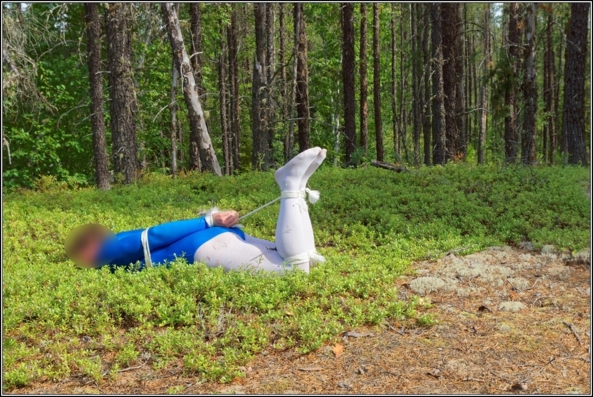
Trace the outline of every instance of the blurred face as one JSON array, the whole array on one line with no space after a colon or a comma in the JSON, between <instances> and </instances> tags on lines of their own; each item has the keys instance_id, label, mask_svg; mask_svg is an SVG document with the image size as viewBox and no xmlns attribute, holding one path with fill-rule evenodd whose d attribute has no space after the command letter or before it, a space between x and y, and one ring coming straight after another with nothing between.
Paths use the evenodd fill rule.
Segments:
<instances>
[{"instance_id":1,"label":"blurred face","mask_svg":"<svg viewBox=\"0 0 593 397\"><path fill-rule=\"evenodd\" d=\"M88 240L79 248L75 257L75 260L79 266L86 267L96 267L94 262L99 250L101 241L97 238L92 238Z\"/></svg>"}]
</instances>

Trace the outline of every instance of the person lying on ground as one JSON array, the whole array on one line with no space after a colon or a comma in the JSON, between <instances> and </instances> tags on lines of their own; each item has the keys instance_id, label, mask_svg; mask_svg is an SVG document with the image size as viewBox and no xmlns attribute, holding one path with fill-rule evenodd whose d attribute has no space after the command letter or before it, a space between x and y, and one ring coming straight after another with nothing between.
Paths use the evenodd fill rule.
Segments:
<instances>
[{"instance_id":1,"label":"person lying on ground","mask_svg":"<svg viewBox=\"0 0 593 397\"><path fill-rule=\"evenodd\" d=\"M223 211L211 210L205 215L194 219L174 221L144 229L140 229L113 234L107 227L97 224L87 224L74 229L66 240L66 255L80 267L98 268L109 265L111 269L140 262L140 269L154 265L158 266L182 257L191 263L201 261L210 267L222 266L226 271L242 268L260 269L281 272L288 268L297 268L309 273L310 266L325 260L316 250L313 231L305 198L308 179L326 158L326 150L316 146L301 153L275 172L275 179L281 189L281 200L274 242L258 239L243 232L240 228L236 227L239 217L237 211Z\"/></svg>"}]
</instances>

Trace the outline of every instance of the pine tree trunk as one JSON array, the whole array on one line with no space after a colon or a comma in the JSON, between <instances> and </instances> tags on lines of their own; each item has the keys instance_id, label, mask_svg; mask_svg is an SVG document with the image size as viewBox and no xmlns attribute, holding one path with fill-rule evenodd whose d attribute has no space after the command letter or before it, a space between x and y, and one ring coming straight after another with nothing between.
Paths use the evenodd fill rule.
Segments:
<instances>
[{"instance_id":1,"label":"pine tree trunk","mask_svg":"<svg viewBox=\"0 0 593 397\"><path fill-rule=\"evenodd\" d=\"M446 160L445 153L446 118L444 102L445 100L443 76L443 60L442 47L440 3L432 3L431 8L431 37L433 65L432 84L433 89L432 108L432 124L434 148L433 155L433 165L444 165Z\"/></svg>"},{"instance_id":2,"label":"pine tree trunk","mask_svg":"<svg viewBox=\"0 0 593 397\"><path fill-rule=\"evenodd\" d=\"M456 129L456 150L455 157L459 159L465 159L467 139L466 123L465 122L466 114L464 92L464 75L463 60L464 48L463 44L464 36L461 8L461 4L457 2L455 23L456 25L455 48L455 64L456 86L456 102L455 107Z\"/></svg>"},{"instance_id":3,"label":"pine tree trunk","mask_svg":"<svg viewBox=\"0 0 593 397\"><path fill-rule=\"evenodd\" d=\"M400 146L403 150L406 161L409 162L409 158L407 148L407 103L405 95L407 89L406 85L407 79L407 71L405 68L406 57L405 46L408 40L405 27L405 5L400 2L400 8L401 12L400 17L400 34L401 38L400 53L401 51L400 67L401 89L399 117L401 125L400 128L400 137L401 141Z\"/></svg>"},{"instance_id":4,"label":"pine tree trunk","mask_svg":"<svg viewBox=\"0 0 593 397\"><path fill-rule=\"evenodd\" d=\"M284 152L285 162L287 162L293 157L294 135L294 112L296 105L297 77L298 55L298 51L300 35L300 19L295 19L294 14L297 6L296 2L293 6L293 22L294 26L293 49L293 64L291 88L290 94L289 119L289 125L288 132L285 136L284 144L285 154Z\"/></svg>"},{"instance_id":5,"label":"pine tree trunk","mask_svg":"<svg viewBox=\"0 0 593 397\"><path fill-rule=\"evenodd\" d=\"M523 164L534 164L536 160L536 143L535 139L536 135L537 97L537 91L535 47L536 22L535 13L535 3L526 3L526 32L525 55L525 79L523 85L523 92L525 112L523 124L522 150L521 159Z\"/></svg>"},{"instance_id":6,"label":"pine tree trunk","mask_svg":"<svg viewBox=\"0 0 593 397\"><path fill-rule=\"evenodd\" d=\"M170 128L171 150L171 173L174 179L177 174L177 137L178 133L177 128L178 128L177 113L177 105L176 101L177 87L178 76L179 74L175 64L175 62L172 58L172 78L169 109L170 111Z\"/></svg>"},{"instance_id":7,"label":"pine tree trunk","mask_svg":"<svg viewBox=\"0 0 593 397\"><path fill-rule=\"evenodd\" d=\"M447 160L452 160L455 158L458 148L457 144L459 135L457 128L457 112L456 108L457 102L457 83L456 60L456 38L458 33L457 20L457 13L458 3L442 3L441 10L442 47L444 64L443 65L443 74L444 92L446 99L445 103L446 117L446 156Z\"/></svg>"},{"instance_id":8,"label":"pine tree trunk","mask_svg":"<svg viewBox=\"0 0 593 397\"><path fill-rule=\"evenodd\" d=\"M306 23L304 16L304 3L295 3L294 14L295 21L297 18L299 22L298 50L297 52L297 73L296 98L297 106L299 153L310 147L310 125L309 102L308 76L307 55Z\"/></svg>"},{"instance_id":9,"label":"pine tree trunk","mask_svg":"<svg viewBox=\"0 0 593 397\"><path fill-rule=\"evenodd\" d=\"M420 91L420 82L421 68L419 60L419 30L417 20L419 4L411 4L411 13L410 17L411 21L411 52L412 74L412 95L413 137L414 165L418 166L420 163L420 143L421 121L420 108L421 104Z\"/></svg>"},{"instance_id":10,"label":"pine tree trunk","mask_svg":"<svg viewBox=\"0 0 593 397\"><path fill-rule=\"evenodd\" d=\"M395 158L401 161L400 154L397 111L397 79L396 75L397 65L397 49L396 45L397 41L396 33L395 14L395 3L391 3L391 72L392 84L391 89L392 99L391 103L392 107L393 140Z\"/></svg>"},{"instance_id":11,"label":"pine tree trunk","mask_svg":"<svg viewBox=\"0 0 593 397\"><path fill-rule=\"evenodd\" d=\"M553 37L552 33L553 25L553 7L550 3L547 19L546 36L544 59L544 93L545 111L547 115L545 122L543 135L544 141L543 157L545 162L552 164L554 163L554 156L556 149L555 118L554 99L555 71L554 72L555 60L553 45Z\"/></svg>"},{"instance_id":12,"label":"pine tree trunk","mask_svg":"<svg viewBox=\"0 0 593 397\"><path fill-rule=\"evenodd\" d=\"M228 64L230 88L230 117L231 125L230 127L232 143L232 161L234 170L239 170L240 166L240 100L238 74L238 58L237 35L237 9L233 3L232 7L230 24L227 28L227 36L229 52Z\"/></svg>"},{"instance_id":13,"label":"pine tree trunk","mask_svg":"<svg viewBox=\"0 0 593 397\"><path fill-rule=\"evenodd\" d=\"M273 76L275 68L274 63L274 3L267 3L265 9L265 33L266 37L265 41L266 53L265 57L266 61L266 100L265 104L266 112L266 133L269 159L268 166L273 166L272 162L274 161L272 156L273 150L273 142L275 134L274 123L273 123L275 112Z\"/></svg>"},{"instance_id":14,"label":"pine tree trunk","mask_svg":"<svg viewBox=\"0 0 593 397\"><path fill-rule=\"evenodd\" d=\"M518 154L519 137L517 129L517 95L514 81L518 71L518 66L517 66L520 50L519 48L518 3L510 3L508 7L509 13L508 44L508 57L510 64L510 71L509 82L505 90L505 106L508 110L505 119L505 155L507 163L516 163Z\"/></svg>"},{"instance_id":15,"label":"pine tree trunk","mask_svg":"<svg viewBox=\"0 0 593 397\"><path fill-rule=\"evenodd\" d=\"M423 12L422 25L422 46L424 70L423 75L423 85L424 93L422 99L422 118L424 145L424 164L428 166L431 164L431 130L430 97L430 83L429 79L431 74L430 62L429 43L430 11L430 5L426 3L422 7Z\"/></svg>"},{"instance_id":16,"label":"pine tree trunk","mask_svg":"<svg viewBox=\"0 0 593 397\"><path fill-rule=\"evenodd\" d=\"M109 80L110 106L110 120L113 144L113 161L115 174L122 174L126 184L134 183L139 165L138 158L136 135L135 118L136 103L131 60L131 30L129 24L131 3L110 3L106 16Z\"/></svg>"},{"instance_id":17,"label":"pine tree trunk","mask_svg":"<svg viewBox=\"0 0 593 397\"><path fill-rule=\"evenodd\" d=\"M268 101L267 94L267 67L265 54L266 46L266 3L254 3L255 25L255 32L256 50L253 68L252 99L252 139L253 143L252 154L252 165L253 169L267 170L269 165L267 105Z\"/></svg>"},{"instance_id":18,"label":"pine tree trunk","mask_svg":"<svg viewBox=\"0 0 593 397\"><path fill-rule=\"evenodd\" d=\"M228 115L227 114L227 99L226 76L226 69L227 47L224 38L225 27L222 20L220 20L221 51L218 64L219 85L221 126L222 135L224 166L224 175L231 175L233 170L232 163L232 145L230 136Z\"/></svg>"},{"instance_id":19,"label":"pine tree trunk","mask_svg":"<svg viewBox=\"0 0 593 397\"><path fill-rule=\"evenodd\" d=\"M360 12L361 14L360 29L360 79L360 144L366 155L368 148L368 93L367 70L367 11L365 3L360 3Z\"/></svg>"},{"instance_id":20,"label":"pine tree trunk","mask_svg":"<svg viewBox=\"0 0 593 397\"><path fill-rule=\"evenodd\" d=\"M161 10L176 64L176 67L180 70L180 74L184 96L188 113L190 132L195 139L203 171L210 171L221 177L222 173L206 125L203 112L194 77L194 73L187 53L184 44L178 17L176 11L171 3L161 3Z\"/></svg>"},{"instance_id":21,"label":"pine tree trunk","mask_svg":"<svg viewBox=\"0 0 593 397\"><path fill-rule=\"evenodd\" d=\"M101 69L101 30L98 7L97 3L85 3L85 18L87 29L87 46L90 94L91 101L90 105L93 148L93 159L95 174L95 181L99 189L104 190L110 189L109 176L109 159L106 148L105 125L104 108L103 110L104 99Z\"/></svg>"},{"instance_id":22,"label":"pine tree trunk","mask_svg":"<svg viewBox=\"0 0 593 397\"><path fill-rule=\"evenodd\" d=\"M350 164L352 160L352 156L356 149L355 105L355 84L354 80L355 66L354 39L353 8L353 3L341 3L341 7L342 31L343 35L342 40L342 72L344 95L344 129L346 144L346 163Z\"/></svg>"},{"instance_id":23,"label":"pine tree trunk","mask_svg":"<svg viewBox=\"0 0 593 397\"><path fill-rule=\"evenodd\" d=\"M279 30L280 28L279 37L279 56L281 83L281 96L282 94L281 106L283 124L288 117L288 86L285 61L286 63L286 41L285 34L286 30L285 19L284 3L279 3Z\"/></svg>"},{"instance_id":24,"label":"pine tree trunk","mask_svg":"<svg viewBox=\"0 0 593 397\"><path fill-rule=\"evenodd\" d=\"M374 82L373 87L374 115L377 161L384 161L384 154L382 128L381 109L381 101L380 70L380 16L379 3L373 3L373 21L374 29L373 40L374 74L373 78Z\"/></svg>"},{"instance_id":25,"label":"pine tree trunk","mask_svg":"<svg viewBox=\"0 0 593 397\"><path fill-rule=\"evenodd\" d=\"M480 89L480 123L478 145L478 164L483 164L485 161L485 150L487 126L488 88L487 80L490 51L490 4L486 2L484 13L484 56L482 64L482 83Z\"/></svg>"},{"instance_id":26,"label":"pine tree trunk","mask_svg":"<svg viewBox=\"0 0 593 397\"><path fill-rule=\"evenodd\" d=\"M202 72L201 70L203 62L202 50L201 7L201 3L190 3L190 18L191 44L190 48L191 54L191 63L193 70L194 77L199 95L203 92L202 81ZM198 147L199 132L195 134L196 128L190 129L189 142L189 169L200 171L202 170L201 160ZM198 126L197 130L201 130Z\"/></svg>"},{"instance_id":27,"label":"pine tree trunk","mask_svg":"<svg viewBox=\"0 0 593 397\"><path fill-rule=\"evenodd\" d=\"M565 137L569 164L579 164L584 166L588 165L586 144L584 139L585 127L585 60L587 53L587 43L589 8L590 3L571 3L571 12L567 35L566 46L564 81L564 104L562 132Z\"/></svg>"}]
</instances>

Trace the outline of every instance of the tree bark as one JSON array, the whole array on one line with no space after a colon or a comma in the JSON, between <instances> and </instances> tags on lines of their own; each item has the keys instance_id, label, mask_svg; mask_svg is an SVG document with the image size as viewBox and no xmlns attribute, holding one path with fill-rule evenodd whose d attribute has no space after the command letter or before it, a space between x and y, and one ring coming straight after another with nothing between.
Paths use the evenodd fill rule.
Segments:
<instances>
[{"instance_id":1,"label":"tree bark","mask_svg":"<svg viewBox=\"0 0 593 397\"><path fill-rule=\"evenodd\" d=\"M225 28L222 19L220 22L221 50L218 65L219 88L220 100L220 110L222 137L224 165L224 175L231 175L233 171L232 158L232 146L229 128L229 121L227 111L227 91L226 76L227 60L227 46L224 37Z\"/></svg>"},{"instance_id":2,"label":"tree bark","mask_svg":"<svg viewBox=\"0 0 593 397\"><path fill-rule=\"evenodd\" d=\"M272 156L273 150L273 142L275 134L275 123L273 123L275 112L274 91L273 76L275 68L274 61L274 3L267 3L265 9L265 35L266 37L265 42L266 52L265 50L266 68L266 99L265 103L266 115L266 136L268 148L268 159L269 157L268 167L271 166L274 160Z\"/></svg>"},{"instance_id":3,"label":"tree bark","mask_svg":"<svg viewBox=\"0 0 593 397\"><path fill-rule=\"evenodd\" d=\"M536 28L535 9L535 3L526 3L526 25L525 36L526 40L525 47L525 77L523 85L523 92L525 113L524 117L523 126L522 148L521 159L523 164L534 164L536 160L536 125L537 103L537 93L535 41Z\"/></svg>"},{"instance_id":4,"label":"tree bark","mask_svg":"<svg viewBox=\"0 0 593 397\"><path fill-rule=\"evenodd\" d=\"M172 58L172 78L169 109L170 111L170 128L171 150L171 173L174 179L177 173L177 140L178 132L177 109L178 107L176 102L177 86L178 76L179 74L174 60Z\"/></svg>"},{"instance_id":5,"label":"tree bark","mask_svg":"<svg viewBox=\"0 0 593 397\"><path fill-rule=\"evenodd\" d=\"M519 47L518 3L510 3L508 7L509 13L508 44L508 58L510 63L509 74L509 81L505 88L505 106L508 110L505 119L505 155L507 163L514 163L517 161L519 140L519 136L517 130L517 94L514 80L517 75L518 69L517 64L520 50Z\"/></svg>"},{"instance_id":6,"label":"tree bark","mask_svg":"<svg viewBox=\"0 0 593 397\"><path fill-rule=\"evenodd\" d=\"M202 77L203 53L202 55L201 3L190 3L190 20L191 42L190 50L192 55L190 60L193 70L194 77L199 96L203 92L202 85ZM199 149L199 137L202 132L194 132L196 129L190 129L189 142L189 166L190 170L196 170L201 171L202 167Z\"/></svg>"},{"instance_id":7,"label":"tree bark","mask_svg":"<svg viewBox=\"0 0 593 397\"><path fill-rule=\"evenodd\" d=\"M240 98L239 91L238 68L237 27L237 12L236 7L233 3L232 7L230 24L227 28L227 36L229 52L228 55L229 78L230 84L230 106L231 112L230 116L231 126L230 126L232 142L232 159L234 171L240 169Z\"/></svg>"},{"instance_id":8,"label":"tree bark","mask_svg":"<svg viewBox=\"0 0 593 397\"><path fill-rule=\"evenodd\" d=\"M341 8L342 30L343 35L342 40L342 72L344 95L344 129L346 144L346 163L350 164L352 160L352 156L356 149L355 105L355 84L354 79L355 67L353 9L353 3L341 3Z\"/></svg>"},{"instance_id":9,"label":"tree bark","mask_svg":"<svg viewBox=\"0 0 593 397\"><path fill-rule=\"evenodd\" d=\"M285 31L286 33L285 14L284 7L285 3L279 3L279 27L280 31L279 36L279 61L280 65L281 87L281 92L282 98L281 102L282 120L286 120L288 117L288 86L285 61L286 63L286 44Z\"/></svg>"},{"instance_id":10,"label":"tree bark","mask_svg":"<svg viewBox=\"0 0 593 397\"><path fill-rule=\"evenodd\" d=\"M588 166L586 143L584 139L585 129L585 83L586 65L585 58L587 54L587 37L588 31L589 3L571 3L571 12L567 35L566 46L564 81L564 103L562 132L565 137L569 164L579 164L583 166Z\"/></svg>"},{"instance_id":11,"label":"tree bark","mask_svg":"<svg viewBox=\"0 0 593 397\"><path fill-rule=\"evenodd\" d=\"M255 25L255 32L256 50L253 68L252 99L252 139L253 143L252 156L252 165L253 169L267 170L269 165L268 135L267 86L267 66L265 53L266 45L266 3L254 3Z\"/></svg>"},{"instance_id":12,"label":"tree bark","mask_svg":"<svg viewBox=\"0 0 593 397\"><path fill-rule=\"evenodd\" d=\"M445 112L444 101L443 62L441 28L441 15L440 11L441 3L432 3L431 8L431 39L433 59L433 67L432 84L433 88L432 109L433 116L432 120L433 140L434 144L433 159L433 165L439 164L444 165L446 160L445 151L446 117Z\"/></svg>"},{"instance_id":13,"label":"tree bark","mask_svg":"<svg viewBox=\"0 0 593 397\"><path fill-rule=\"evenodd\" d=\"M555 58L553 46L553 5L549 4L547 19L546 36L544 59L544 97L546 117L546 123L544 127L544 148L543 152L544 161L553 164L556 150L556 143L555 116L556 110L554 107L555 73Z\"/></svg>"},{"instance_id":14,"label":"tree bark","mask_svg":"<svg viewBox=\"0 0 593 397\"><path fill-rule=\"evenodd\" d=\"M457 150L455 154L456 158L461 159L465 159L466 151L466 139L467 134L465 121L466 115L464 92L464 73L463 60L464 48L463 44L464 40L464 35L461 8L461 3L457 3L456 12L456 17L455 21L456 25L455 48L455 63L456 85L456 103L455 107L456 129L457 133L456 140L456 145Z\"/></svg>"},{"instance_id":15,"label":"tree bark","mask_svg":"<svg viewBox=\"0 0 593 397\"><path fill-rule=\"evenodd\" d=\"M360 77L360 144L366 155L368 148L368 93L367 70L367 11L365 3L360 3L360 11L361 15L360 28L360 67L359 71Z\"/></svg>"},{"instance_id":16,"label":"tree bark","mask_svg":"<svg viewBox=\"0 0 593 397\"><path fill-rule=\"evenodd\" d=\"M310 147L310 125L309 102L308 76L307 55L307 49L306 26L304 15L304 3L295 3L294 8L295 25L298 18L299 29L297 59L297 80L296 91L298 136L299 146L299 153Z\"/></svg>"},{"instance_id":17,"label":"tree bark","mask_svg":"<svg viewBox=\"0 0 593 397\"><path fill-rule=\"evenodd\" d=\"M383 161L384 157L383 139L382 130L381 107L380 64L380 16L379 3L373 3L373 22L374 28L373 41L374 73L373 78L374 82L373 87L374 114L375 128L376 147L377 161Z\"/></svg>"},{"instance_id":18,"label":"tree bark","mask_svg":"<svg viewBox=\"0 0 593 397\"><path fill-rule=\"evenodd\" d=\"M428 166L431 164L431 118L429 102L430 104L430 83L429 78L431 74L430 64L429 41L430 13L430 5L426 2L423 6L423 18L422 41L423 60L424 70L423 74L424 90L424 94L422 100L422 118L424 145L424 164Z\"/></svg>"},{"instance_id":19,"label":"tree bark","mask_svg":"<svg viewBox=\"0 0 593 397\"><path fill-rule=\"evenodd\" d=\"M110 121L113 144L113 161L115 174L122 174L126 185L135 182L137 171L139 166L136 136L135 117L136 104L131 62L131 30L129 25L131 4L125 3L110 3L106 15L109 80L110 106Z\"/></svg>"},{"instance_id":20,"label":"tree bark","mask_svg":"<svg viewBox=\"0 0 593 397\"><path fill-rule=\"evenodd\" d=\"M397 64L397 49L396 45L397 41L396 33L395 14L395 3L391 3L391 72L392 84L391 88L392 100L391 102L392 108L393 140L395 157L401 161L400 154L397 111L397 80L396 76Z\"/></svg>"},{"instance_id":21,"label":"tree bark","mask_svg":"<svg viewBox=\"0 0 593 397\"><path fill-rule=\"evenodd\" d=\"M285 162L287 162L293 157L294 135L294 109L296 105L295 100L297 85L297 75L298 53L298 46L300 35L300 19L294 19L294 8L293 10L293 22L294 26L293 49L293 64L291 88L290 95L289 126L288 131L284 138L284 150ZM292 8L296 7L295 3Z\"/></svg>"},{"instance_id":22,"label":"tree bark","mask_svg":"<svg viewBox=\"0 0 593 397\"><path fill-rule=\"evenodd\" d=\"M419 57L419 43L418 10L420 6L419 4L411 4L411 31L411 52L412 74L412 95L413 137L414 159L414 163L417 167L420 163L420 145L421 123L421 97L420 82L422 69Z\"/></svg>"},{"instance_id":23,"label":"tree bark","mask_svg":"<svg viewBox=\"0 0 593 397\"><path fill-rule=\"evenodd\" d=\"M172 3L161 3L161 9L176 65L179 70L182 83L182 89L188 112L188 116L190 128L190 133L194 137L201 161L202 171L210 171L219 176L223 175L216 156L205 121L192 66L184 45L181 29L177 13Z\"/></svg>"},{"instance_id":24,"label":"tree bark","mask_svg":"<svg viewBox=\"0 0 593 397\"><path fill-rule=\"evenodd\" d=\"M98 7L98 3L85 3L85 18L87 29L87 46L90 94L91 100L90 106L93 147L93 158L95 174L95 181L99 189L106 190L110 189L109 176L109 159L106 148L105 125L104 111L103 106L104 102L104 98L101 69L101 30Z\"/></svg>"},{"instance_id":25,"label":"tree bark","mask_svg":"<svg viewBox=\"0 0 593 397\"><path fill-rule=\"evenodd\" d=\"M457 82L456 59L456 38L458 34L457 17L459 3L442 3L441 10L442 47L444 64L443 65L443 74L444 92L446 99L445 103L446 115L446 156L447 160L451 160L455 159L458 149L459 132L457 128Z\"/></svg>"},{"instance_id":26,"label":"tree bark","mask_svg":"<svg viewBox=\"0 0 593 397\"><path fill-rule=\"evenodd\" d=\"M484 13L484 56L482 64L482 82L480 89L480 129L478 143L478 164L483 164L485 160L485 149L487 126L487 109L488 105L487 101L488 95L487 91L488 87L487 80L490 51L490 4L486 2Z\"/></svg>"},{"instance_id":27,"label":"tree bark","mask_svg":"<svg viewBox=\"0 0 593 397\"><path fill-rule=\"evenodd\" d=\"M405 13L406 5L400 2L400 31L401 41L400 50L401 54L400 65L400 76L401 80L400 87L400 100L399 119L401 124L399 128L400 134L400 150L403 149L405 159L409 162L407 146L407 103L405 94L407 89L406 84L407 71L404 66L405 66L406 58L405 45L408 39L404 21L405 19Z\"/></svg>"}]
</instances>

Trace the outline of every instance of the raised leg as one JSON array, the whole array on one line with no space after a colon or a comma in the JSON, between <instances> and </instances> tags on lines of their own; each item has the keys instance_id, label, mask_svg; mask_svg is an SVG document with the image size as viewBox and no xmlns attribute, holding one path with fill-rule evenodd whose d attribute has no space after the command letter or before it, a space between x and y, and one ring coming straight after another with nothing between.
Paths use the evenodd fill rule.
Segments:
<instances>
[{"instance_id":1,"label":"raised leg","mask_svg":"<svg viewBox=\"0 0 593 397\"><path fill-rule=\"evenodd\" d=\"M314 237L313 229L307 206L306 210L302 212L301 220L303 225L304 241L306 248L311 260L311 264L315 264L319 262L324 262L325 258L317 253ZM326 149L321 149L307 170L302 179L299 188L302 192L306 188L310 176L314 173L324 160L327 152Z\"/></svg>"}]
</instances>

